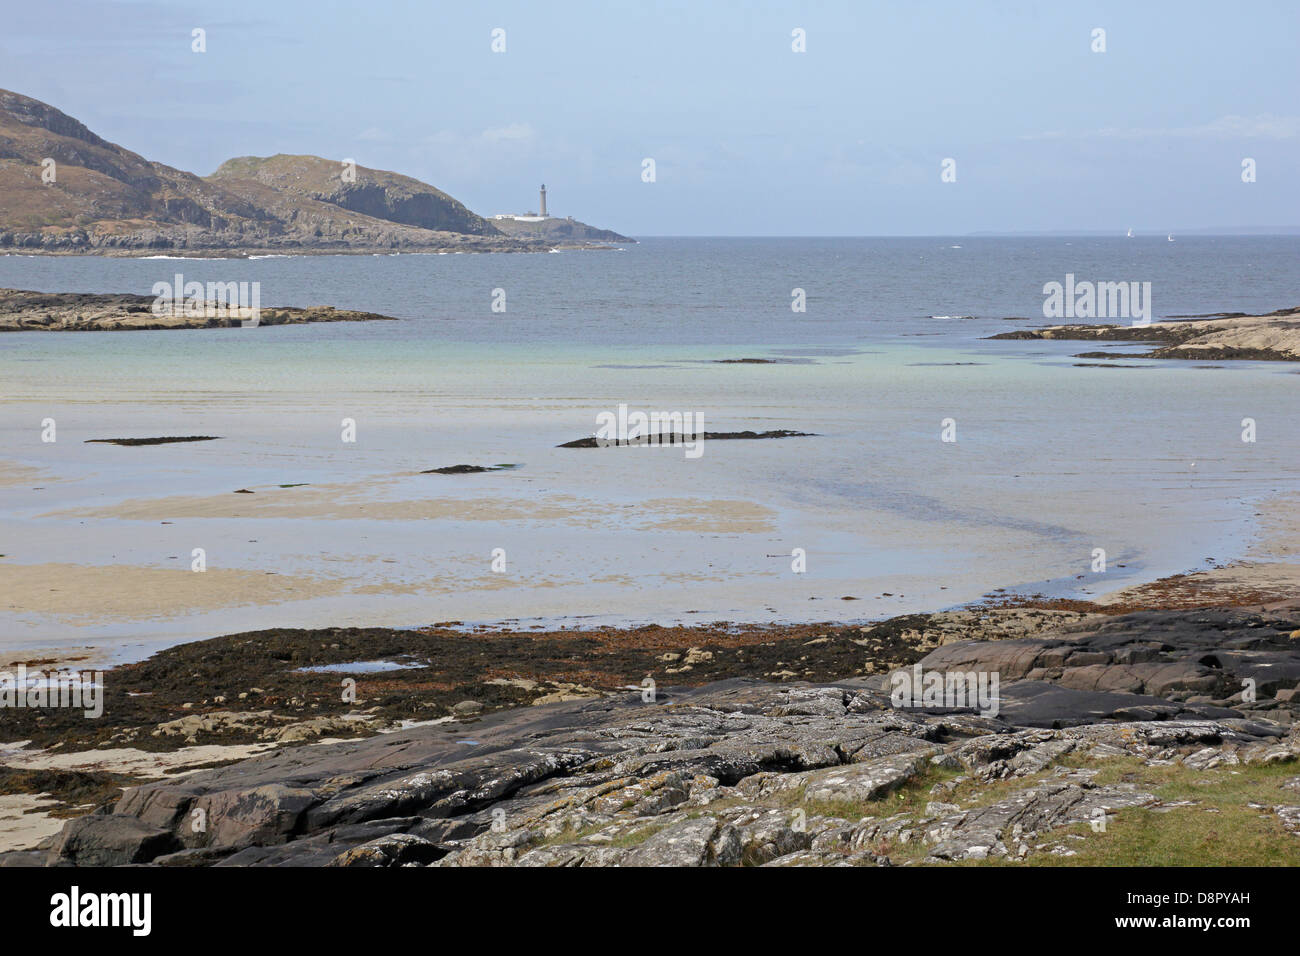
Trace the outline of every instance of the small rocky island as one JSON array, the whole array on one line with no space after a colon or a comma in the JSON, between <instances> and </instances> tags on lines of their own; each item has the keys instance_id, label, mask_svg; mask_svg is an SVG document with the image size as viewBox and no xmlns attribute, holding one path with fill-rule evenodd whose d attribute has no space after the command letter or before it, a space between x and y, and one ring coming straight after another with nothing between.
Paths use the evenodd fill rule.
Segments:
<instances>
[{"instance_id":1,"label":"small rocky island","mask_svg":"<svg viewBox=\"0 0 1300 956\"><path fill-rule=\"evenodd\" d=\"M1128 325L1061 325L1002 333L989 337L993 339L1022 339L1149 343L1157 346L1150 351L1141 353L1088 352L1075 356L1081 358L1132 358L1206 360L1255 360L1300 361L1300 306L1260 315L1237 313L1214 313L1198 316L1182 316L1144 326Z\"/></svg>"},{"instance_id":2,"label":"small rocky island","mask_svg":"<svg viewBox=\"0 0 1300 956\"><path fill-rule=\"evenodd\" d=\"M244 327L347 321L397 321L394 317L374 313L339 309L332 306L288 307L259 307L254 315L252 308L226 307L218 301L205 301L191 310L154 311L156 296L124 294L50 293L0 288L0 331L110 331Z\"/></svg>"}]
</instances>

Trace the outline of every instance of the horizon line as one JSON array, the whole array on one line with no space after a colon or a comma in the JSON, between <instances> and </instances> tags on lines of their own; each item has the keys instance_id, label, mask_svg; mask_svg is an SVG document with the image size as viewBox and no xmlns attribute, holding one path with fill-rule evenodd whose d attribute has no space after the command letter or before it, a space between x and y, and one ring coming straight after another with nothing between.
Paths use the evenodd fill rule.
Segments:
<instances>
[{"instance_id":1,"label":"horizon line","mask_svg":"<svg viewBox=\"0 0 1300 956\"><path fill-rule=\"evenodd\" d=\"M1163 230L1143 230L1130 237L1123 230L1035 231L982 231L962 233L896 233L884 234L830 233L637 233L630 238L644 239L699 238L758 239L762 238L801 239L861 238L883 239L926 238L947 239L978 238L1151 238L1163 236L1265 238L1300 236L1300 226L1288 227L1236 227L1236 232L1230 229L1198 228Z\"/></svg>"}]
</instances>

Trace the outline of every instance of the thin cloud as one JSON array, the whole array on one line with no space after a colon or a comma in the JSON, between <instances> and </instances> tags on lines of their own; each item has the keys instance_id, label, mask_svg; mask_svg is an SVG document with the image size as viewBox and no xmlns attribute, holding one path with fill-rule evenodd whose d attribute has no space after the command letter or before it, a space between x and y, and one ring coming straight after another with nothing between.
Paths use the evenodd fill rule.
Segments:
<instances>
[{"instance_id":1,"label":"thin cloud","mask_svg":"<svg viewBox=\"0 0 1300 956\"><path fill-rule=\"evenodd\" d=\"M513 123L503 127L491 128L484 130L481 135L485 139L491 142L512 141L525 141L533 139L536 134L534 128L528 123Z\"/></svg>"},{"instance_id":2,"label":"thin cloud","mask_svg":"<svg viewBox=\"0 0 1300 956\"><path fill-rule=\"evenodd\" d=\"M1252 117L1228 115L1197 126L1156 128L1126 128L1112 127L1080 131L1057 130L1021 135L1020 140L1112 139L1133 140L1164 138L1221 139L1254 139L1287 140L1300 138L1300 117L1263 114Z\"/></svg>"}]
</instances>

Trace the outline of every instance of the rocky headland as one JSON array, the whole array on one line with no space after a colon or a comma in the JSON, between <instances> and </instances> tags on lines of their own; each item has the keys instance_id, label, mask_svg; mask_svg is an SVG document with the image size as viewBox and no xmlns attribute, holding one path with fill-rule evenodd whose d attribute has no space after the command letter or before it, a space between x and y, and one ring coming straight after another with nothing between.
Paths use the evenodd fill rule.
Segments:
<instances>
[{"instance_id":1,"label":"rocky headland","mask_svg":"<svg viewBox=\"0 0 1300 956\"><path fill-rule=\"evenodd\" d=\"M1262 315L1235 313L1215 313L1202 316L1177 317L1143 326L1106 324L1100 325L1060 325L995 334L992 339L1095 341L1140 343L1155 345L1150 351L1135 353L1097 351L1081 353L1078 358L1097 359L1136 358L1198 360L1263 360L1300 361L1300 308L1288 308Z\"/></svg>"},{"instance_id":2,"label":"rocky headland","mask_svg":"<svg viewBox=\"0 0 1300 956\"><path fill-rule=\"evenodd\" d=\"M0 89L0 250L27 254L225 256L282 254L430 252L547 252L558 247L599 248L596 240L632 241L611 232L557 219L558 226L544 230L502 230L439 189L408 176L315 156L287 155L231 158L206 178L150 160L100 137L82 123L44 102Z\"/></svg>"}]
</instances>

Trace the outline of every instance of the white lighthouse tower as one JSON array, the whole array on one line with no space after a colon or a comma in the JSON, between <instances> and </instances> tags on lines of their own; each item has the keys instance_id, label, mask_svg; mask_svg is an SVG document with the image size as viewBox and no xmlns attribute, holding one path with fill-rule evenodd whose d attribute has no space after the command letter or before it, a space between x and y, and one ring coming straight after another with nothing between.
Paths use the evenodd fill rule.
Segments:
<instances>
[{"instance_id":1,"label":"white lighthouse tower","mask_svg":"<svg viewBox=\"0 0 1300 956\"><path fill-rule=\"evenodd\" d=\"M543 183L540 188L540 216L543 218L548 218L546 196L546 187Z\"/></svg>"}]
</instances>

